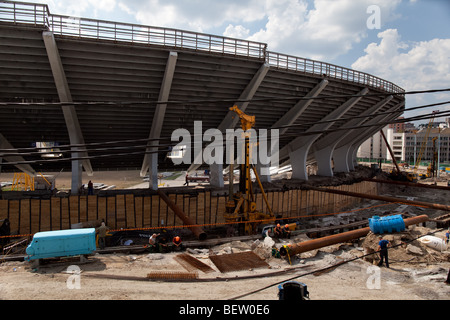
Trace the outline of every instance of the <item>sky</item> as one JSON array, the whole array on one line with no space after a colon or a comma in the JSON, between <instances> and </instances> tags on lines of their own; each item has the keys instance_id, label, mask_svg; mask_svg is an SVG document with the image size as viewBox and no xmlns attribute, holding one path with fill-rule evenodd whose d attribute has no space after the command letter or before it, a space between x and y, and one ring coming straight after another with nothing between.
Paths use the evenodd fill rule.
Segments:
<instances>
[{"instance_id":1,"label":"sky","mask_svg":"<svg viewBox=\"0 0 450 320\"><path fill-rule=\"evenodd\" d=\"M73 16L180 29L268 43L268 50L290 55L318 60L369 73L394 83L407 91L442 89L450 88L450 0L226 0L30 0L34 2L48 4L51 13ZM450 93L406 95L406 108L450 100ZM414 112L405 112L404 117L429 113L434 110L450 110L450 105L446 105Z\"/></svg>"}]
</instances>

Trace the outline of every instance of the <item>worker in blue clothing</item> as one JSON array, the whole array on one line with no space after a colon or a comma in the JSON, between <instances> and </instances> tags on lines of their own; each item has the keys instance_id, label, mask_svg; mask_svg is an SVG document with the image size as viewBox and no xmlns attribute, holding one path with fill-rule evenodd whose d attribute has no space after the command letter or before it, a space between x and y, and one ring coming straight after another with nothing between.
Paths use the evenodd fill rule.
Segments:
<instances>
[{"instance_id":1,"label":"worker in blue clothing","mask_svg":"<svg viewBox=\"0 0 450 320\"><path fill-rule=\"evenodd\" d=\"M379 238L380 241L379 242L378 249L377 249L380 253L380 261L378 265L380 268L383 264L383 260L385 261L387 269L388 267L389 269L388 250L389 245L390 247L390 242L387 240L383 239L383 238L381 235Z\"/></svg>"},{"instance_id":2,"label":"worker in blue clothing","mask_svg":"<svg viewBox=\"0 0 450 320\"><path fill-rule=\"evenodd\" d=\"M445 238L446 244L449 244L450 240L450 228L449 228L446 233L445 235L446 239Z\"/></svg>"}]
</instances>

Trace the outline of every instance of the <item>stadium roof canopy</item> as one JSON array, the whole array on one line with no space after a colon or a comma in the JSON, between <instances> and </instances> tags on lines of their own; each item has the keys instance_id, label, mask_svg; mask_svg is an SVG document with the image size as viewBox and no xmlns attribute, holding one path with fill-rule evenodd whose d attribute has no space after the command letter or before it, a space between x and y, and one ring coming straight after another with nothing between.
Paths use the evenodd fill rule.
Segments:
<instances>
[{"instance_id":1,"label":"stadium roof canopy","mask_svg":"<svg viewBox=\"0 0 450 320\"><path fill-rule=\"evenodd\" d=\"M144 176L150 170L195 170L199 165L175 165L167 156L172 132L180 127L194 133L194 121L202 121L202 131L213 128L222 130L239 127L238 118L228 109L235 104L247 114L256 116L256 129L280 128L279 160L283 164L291 163L294 178L307 179L306 163L317 162L319 175L332 176L334 172L347 172L354 168L356 151L361 143L404 111L404 90L390 82L365 73L323 62L267 51L267 44L187 31L50 14L47 5L5 1L0 2L0 145L3 156L3 170L19 169L31 173L43 171L58 171L64 168L75 168L76 161L70 161L71 154L81 161L85 171L125 168L139 168ZM223 166L210 166L217 179L212 182L221 185ZM54 152L44 156L32 147L44 147ZM160 145L158 153L144 153L155 150L149 147L158 140ZM5 154L5 149L19 149L19 152Z\"/></svg>"}]
</instances>

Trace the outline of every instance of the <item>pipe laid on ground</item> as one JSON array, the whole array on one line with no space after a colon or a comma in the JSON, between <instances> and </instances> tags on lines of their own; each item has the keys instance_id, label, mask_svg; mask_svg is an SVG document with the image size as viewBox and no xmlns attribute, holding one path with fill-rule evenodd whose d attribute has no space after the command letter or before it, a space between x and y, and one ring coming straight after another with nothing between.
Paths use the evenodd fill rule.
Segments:
<instances>
[{"instance_id":1,"label":"pipe laid on ground","mask_svg":"<svg viewBox=\"0 0 450 320\"><path fill-rule=\"evenodd\" d=\"M199 240L206 240L207 236L207 234L199 227L195 225L194 221L193 221L174 203L164 192L159 189L158 188L158 193L161 198L174 212L183 222L194 234Z\"/></svg>"},{"instance_id":2,"label":"pipe laid on ground","mask_svg":"<svg viewBox=\"0 0 450 320\"><path fill-rule=\"evenodd\" d=\"M280 254L284 257L287 253L291 256L305 252L335 244L346 242L366 236L370 231L370 227L354 230L338 234L315 239L295 244L288 248L282 247L280 249ZM423 223L429 220L428 215L422 215L420 216L404 219L405 227L416 224Z\"/></svg>"},{"instance_id":3,"label":"pipe laid on ground","mask_svg":"<svg viewBox=\"0 0 450 320\"><path fill-rule=\"evenodd\" d=\"M398 198L384 196L365 194L346 191L337 190L317 187L312 186L308 186L308 189L311 190L330 193L339 194L349 196L362 198L376 200L406 204L420 206L433 209L446 211L450 211L450 206L448 205L437 204L425 202L409 200Z\"/></svg>"},{"instance_id":4,"label":"pipe laid on ground","mask_svg":"<svg viewBox=\"0 0 450 320\"><path fill-rule=\"evenodd\" d=\"M445 186L431 185L420 183L416 183L400 181L396 181L379 179L372 179L366 178L361 180L366 181L372 182L390 184L397 185L401 185L413 187L424 188L434 189L445 190L450 191L450 187Z\"/></svg>"}]
</instances>

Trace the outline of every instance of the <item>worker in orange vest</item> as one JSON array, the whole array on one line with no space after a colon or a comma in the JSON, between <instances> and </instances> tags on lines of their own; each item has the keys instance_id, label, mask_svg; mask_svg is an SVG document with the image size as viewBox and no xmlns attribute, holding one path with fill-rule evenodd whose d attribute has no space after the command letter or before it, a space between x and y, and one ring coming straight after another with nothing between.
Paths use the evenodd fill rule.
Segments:
<instances>
[{"instance_id":1,"label":"worker in orange vest","mask_svg":"<svg viewBox=\"0 0 450 320\"><path fill-rule=\"evenodd\" d=\"M175 236L172 241L173 245L173 251L181 251L182 249L182 242L180 237L179 236Z\"/></svg>"}]
</instances>

